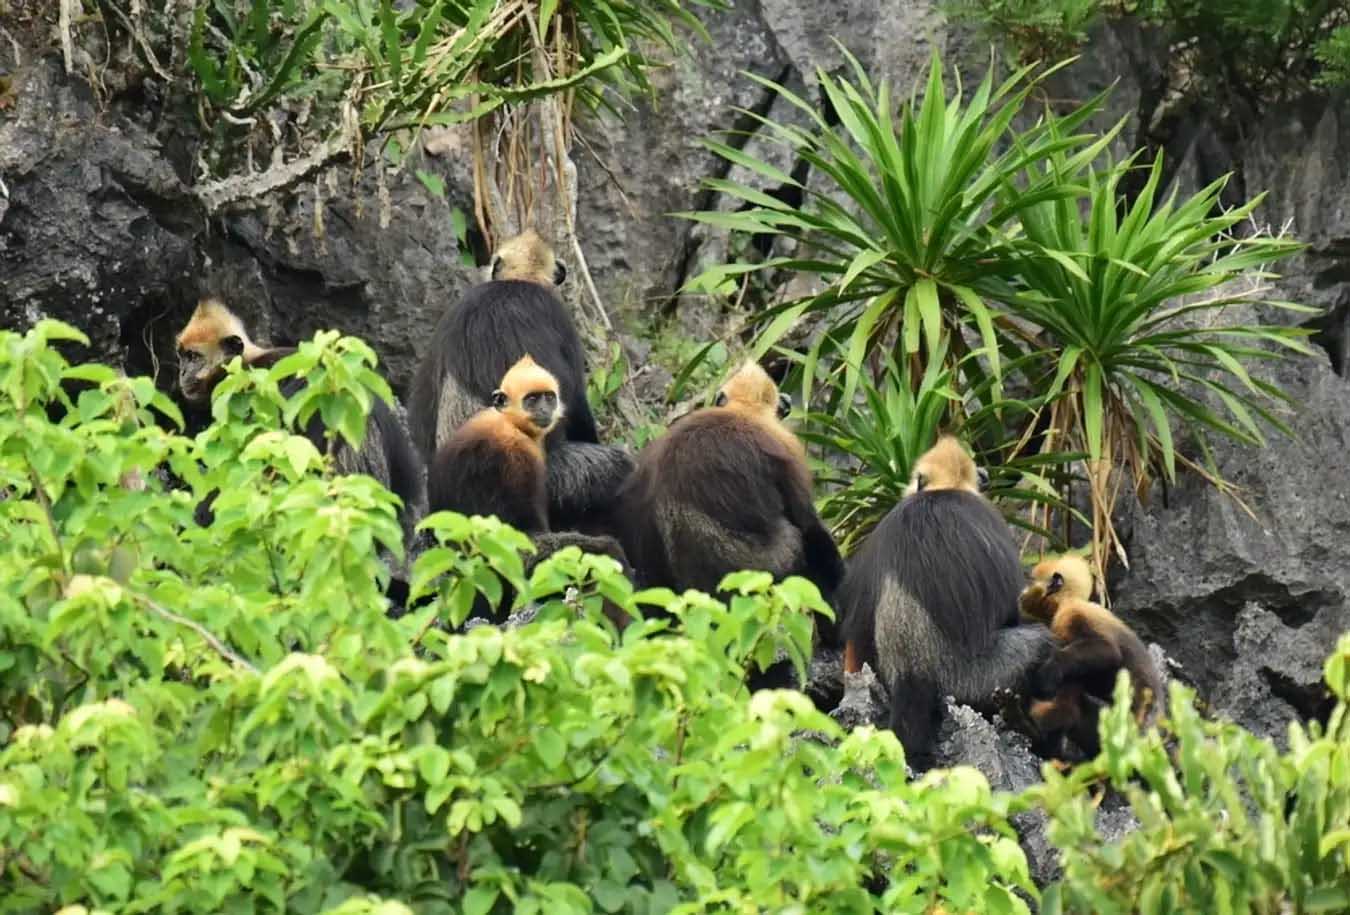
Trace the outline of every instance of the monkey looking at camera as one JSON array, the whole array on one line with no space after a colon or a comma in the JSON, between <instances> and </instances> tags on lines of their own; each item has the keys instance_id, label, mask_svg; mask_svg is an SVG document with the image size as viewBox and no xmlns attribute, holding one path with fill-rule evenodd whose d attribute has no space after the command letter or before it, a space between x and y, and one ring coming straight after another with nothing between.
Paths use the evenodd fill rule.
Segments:
<instances>
[{"instance_id":1,"label":"monkey looking at camera","mask_svg":"<svg viewBox=\"0 0 1350 915\"><path fill-rule=\"evenodd\" d=\"M468 515L493 516L530 535L549 531L546 487L545 438L564 417L557 379L528 355L524 355L505 374L491 397L491 405L464 422L436 452L428 476L429 506L432 511L449 510Z\"/></svg>"},{"instance_id":2,"label":"monkey looking at camera","mask_svg":"<svg viewBox=\"0 0 1350 915\"><path fill-rule=\"evenodd\" d=\"M237 356L248 368L269 368L296 351L290 347L261 347L250 338L241 320L219 299L208 297L200 300L188 323L178 335L179 388L183 396L193 407L208 404L215 387L225 375L225 367ZM405 543L410 541L413 525L424 507L425 497L422 465L394 411L379 398L373 398L362 445L354 450L339 440L333 452L339 474L361 473L375 478L404 502L399 517L405 533ZM304 433L322 453L329 449L323 422L315 415ZM304 379L285 379L280 386L282 394L289 398L304 387Z\"/></svg>"},{"instance_id":3,"label":"monkey looking at camera","mask_svg":"<svg viewBox=\"0 0 1350 915\"><path fill-rule=\"evenodd\" d=\"M1039 735L1038 751L1055 754L1063 736L1068 736L1086 753L1094 757L1100 750L1098 731L1099 705L1110 701L1118 671L1128 670L1134 694L1133 706L1137 721L1143 722L1154 703L1162 700L1162 679L1146 647L1130 627L1104 607L1091 601L1095 580L1090 565L1079 556L1067 555L1043 560L1032 570L1031 583L1020 593L1021 612L1047 623L1060 645L1035 675L1032 688L1039 697L1031 702L1029 716Z\"/></svg>"},{"instance_id":4,"label":"monkey looking at camera","mask_svg":"<svg viewBox=\"0 0 1350 915\"><path fill-rule=\"evenodd\" d=\"M558 395L566 416L548 436L547 458L550 523L554 529L604 527L618 487L632 469L632 459L621 448L599 445L595 421L587 400L584 355L581 339L554 288L567 274L549 246L532 229L504 242L493 255L491 279L470 289L460 301L445 311L432 333L428 349L417 370L409 398L409 417L415 443L428 461L463 422L488 405L493 392L508 369L527 353L558 380Z\"/></svg>"},{"instance_id":5,"label":"monkey looking at camera","mask_svg":"<svg viewBox=\"0 0 1350 915\"><path fill-rule=\"evenodd\" d=\"M1031 670L1052 652L1050 631L1042 624L1020 624L1017 601L1023 579L1017 548L1005 519L980 493L988 480L956 438L945 435L915 463L905 497L882 520L853 559L839 593L848 670L870 662L891 694L891 724L915 770L929 766L944 695L977 708L988 708L999 690L1020 688Z\"/></svg>"},{"instance_id":6,"label":"monkey looking at camera","mask_svg":"<svg viewBox=\"0 0 1350 915\"><path fill-rule=\"evenodd\" d=\"M526 354L507 371L491 398L492 405L465 421L437 451L428 473L429 503L432 511L448 510L468 515L494 516L530 536L538 550L526 563L526 575L549 554L572 544L588 552L613 556L627 569L626 558L616 541L609 537L550 531L547 507L546 437L565 417L557 378ZM480 600L475 614L501 621L515 600L508 588L495 612ZM610 616L618 622L617 607Z\"/></svg>"},{"instance_id":7,"label":"monkey looking at camera","mask_svg":"<svg viewBox=\"0 0 1350 915\"><path fill-rule=\"evenodd\" d=\"M781 422L792 405L762 368L748 361L721 387L713 407L697 410L681 418L640 453L636 468L619 495L620 540L643 585L715 592L723 576L745 568L769 571L777 580L790 575L806 576L830 600L845 571L834 540L817 515L812 500L812 480L801 441ZM820 620L822 640L835 641L827 620Z\"/></svg>"}]
</instances>

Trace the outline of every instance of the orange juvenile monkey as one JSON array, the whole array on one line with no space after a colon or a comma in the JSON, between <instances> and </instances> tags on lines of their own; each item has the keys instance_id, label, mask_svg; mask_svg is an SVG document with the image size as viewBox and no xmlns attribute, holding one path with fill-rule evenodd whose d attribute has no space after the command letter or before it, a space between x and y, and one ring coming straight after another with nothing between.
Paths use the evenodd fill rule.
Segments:
<instances>
[{"instance_id":1,"label":"orange juvenile monkey","mask_svg":"<svg viewBox=\"0 0 1350 915\"><path fill-rule=\"evenodd\" d=\"M1029 713L1044 749L1054 752L1062 736L1067 735L1085 752L1093 756L1099 751L1098 724L1098 701L1109 703L1119 669L1128 670L1134 692L1134 708L1137 720L1142 722L1154 703L1161 700L1162 680L1144 643L1121 619L1091 599L1095 579L1088 563L1078 556L1066 555L1041 561L1032 571L1032 582L1021 592L1019 604L1022 612L1049 625L1060 646L1034 677L1034 692L1041 697L1032 701Z\"/></svg>"},{"instance_id":2,"label":"orange juvenile monkey","mask_svg":"<svg viewBox=\"0 0 1350 915\"><path fill-rule=\"evenodd\" d=\"M432 511L449 510L472 515L492 515L530 535L549 531L545 439L564 417L557 378L526 354L508 370L491 397L492 406L478 412L457 429L437 451L429 473L429 504Z\"/></svg>"}]
</instances>

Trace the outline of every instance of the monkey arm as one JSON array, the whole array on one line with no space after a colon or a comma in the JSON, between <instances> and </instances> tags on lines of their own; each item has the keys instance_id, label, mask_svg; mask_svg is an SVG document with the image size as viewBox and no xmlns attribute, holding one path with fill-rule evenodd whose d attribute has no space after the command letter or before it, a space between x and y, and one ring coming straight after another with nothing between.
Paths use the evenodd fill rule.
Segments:
<instances>
[{"instance_id":1,"label":"monkey arm","mask_svg":"<svg viewBox=\"0 0 1350 915\"><path fill-rule=\"evenodd\" d=\"M1125 661L1120 654L1119 646L1106 638L1093 637L1089 638L1078 638L1056 650L1052 663L1058 670L1062 679L1067 680L1099 673L1108 673L1118 670Z\"/></svg>"},{"instance_id":2,"label":"monkey arm","mask_svg":"<svg viewBox=\"0 0 1350 915\"><path fill-rule=\"evenodd\" d=\"M784 462L778 473L779 486L787 520L801 532L805 562L809 576L821 590L824 597L829 601L843 579L846 569L835 542L816 512L809 488L803 482L800 475Z\"/></svg>"}]
</instances>

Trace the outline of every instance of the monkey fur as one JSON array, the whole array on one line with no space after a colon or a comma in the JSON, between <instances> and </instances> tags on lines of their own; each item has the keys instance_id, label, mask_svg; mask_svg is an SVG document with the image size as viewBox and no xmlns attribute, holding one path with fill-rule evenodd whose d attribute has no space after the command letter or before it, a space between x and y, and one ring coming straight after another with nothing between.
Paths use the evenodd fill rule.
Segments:
<instances>
[{"instance_id":1,"label":"monkey fur","mask_svg":"<svg viewBox=\"0 0 1350 915\"><path fill-rule=\"evenodd\" d=\"M208 403L215 386L225 375L225 367L236 355L249 368L269 368L296 350L289 347L262 347L251 340L241 320L219 299L208 297L200 300L190 320L177 337L180 392L189 404L198 407ZM379 398L374 398L368 417L365 438L355 451L339 440L333 454L339 474L365 474L377 479L404 502L399 516L407 544L412 542L413 527L425 508L424 468L395 412ZM321 452L327 452L328 444L322 422L316 414L309 423L304 433ZM280 386L282 394L289 398L305 386L304 378L285 379ZM199 511L199 522L210 523L208 506Z\"/></svg>"},{"instance_id":2,"label":"monkey fur","mask_svg":"<svg viewBox=\"0 0 1350 915\"><path fill-rule=\"evenodd\" d=\"M715 592L724 575L742 569L765 569L777 579L796 574L812 580L829 602L843 577L844 565L833 539L817 515L812 500L812 481L801 442L782 422L791 404L763 369L749 361L723 385L713 407L694 411L674 423L665 435L649 444L639 456L636 468L620 492L618 515L621 542L643 586ZM837 641L828 620L818 620L822 641Z\"/></svg>"},{"instance_id":3,"label":"monkey fur","mask_svg":"<svg viewBox=\"0 0 1350 915\"><path fill-rule=\"evenodd\" d=\"M545 438L565 418L556 377L525 354L506 372L492 396L492 404L463 423L438 450L431 464L428 482L430 510L449 510L470 515L492 515L529 535L549 532Z\"/></svg>"},{"instance_id":4,"label":"monkey fur","mask_svg":"<svg viewBox=\"0 0 1350 915\"><path fill-rule=\"evenodd\" d=\"M627 559L618 543L612 537L550 531L546 493L548 475L546 442L550 432L566 418L557 379L527 354L509 369L492 395L492 405L461 425L438 450L429 472L430 508L474 515L492 515L531 536L537 551L526 564L526 574L555 551L574 544L584 551L614 556L628 573ZM500 622L514 601L514 594L507 592L494 613L480 600L474 615L486 615ZM612 620L621 625L622 615L617 607L606 605Z\"/></svg>"},{"instance_id":5,"label":"monkey fur","mask_svg":"<svg viewBox=\"0 0 1350 915\"><path fill-rule=\"evenodd\" d=\"M1038 697L1031 702L1029 714L1041 745L1037 748L1052 754L1066 735L1086 753L1094 757L1100 750L1098 731L1099 706L1110 702L1118 670L1128 670L1134 694L1133 706L1137 721L1143 722L1155 703L1162 700L1162 680L1146 647L1132 629L1107 609L1091 600L1095 580L1089 564L1080 557L1068 555L1043 560L1031 571L1032 582L1022 591L1019 602L1022 613L1048 624L1059 645L1052 656L1037 672L1033 682Z\"/></svg>"},{"instance_id":6,"label":"monkey fur","mask_svg":"<svg viewBox=\"0 0 1350 915\"><path fill-rule=\"evenodd\" d=\"M891 725L906 751L912 769L929 767L944 695L978 708L988 708L999 690L1019 690L1031 671L1050 654L1053 644L1049 630L1039 623L1020 624L1017 601L1023 580L1017 547L1005 520L980 493L985 479L957 439L945 435L917 461L904 499L885 516L853 559L839 593L846 650L845 670L855 671L870 662L891 694Z\"/></svg>"},{"instance_id":7,"label":"monkey fur","mask_svg":"<svg viewBox=\"0 0 1350 915\"><path fill-rule=\"evenodd\" d=\"M510 366L527 353L557 378L565 416L548 438L550 522L554 528L584 527L597 516L603 520L622 481L632 469L632 461L622 449L599 444L596 424L587 401L584 351L573 322L553 289L567 273L548 245L532 229L504 242L493 255L491 279L469 290L461 301L442 314L415 376L409 398L409 418L415 443L428 461L462 423L488 405L491 394Z\"/></svg>"}]
</instances>

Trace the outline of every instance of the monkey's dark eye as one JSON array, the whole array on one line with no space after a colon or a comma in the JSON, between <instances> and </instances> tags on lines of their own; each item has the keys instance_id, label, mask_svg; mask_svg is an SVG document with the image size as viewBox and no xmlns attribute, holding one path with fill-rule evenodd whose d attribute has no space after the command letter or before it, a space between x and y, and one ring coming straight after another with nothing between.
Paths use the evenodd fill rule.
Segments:
<instances>
[{"instance_id":1,"label":"monkey's dark eye","mask_svg":"<svg viewBox=\"0 0 1350 915\"><path fill-rule=\"evenodd\" d=\"M491 402L493 407L499 410L505 407L508 402L508 398L504 391L499 389L494 391L491 396Z\"/></svg>"},{"instance_id":2,"label":"monkey's dark eye","mask_svg":"<svg viewBox=\"0 0 1350 915\"><path fill-rule=\"evenodd\" d=\"M555 262L553 278L554 285L561 285L565 280L567 276L567 271L565 265L560 262Z\"/></svg>"},{"instance_id":3,"label":"monkey's dark eye","mask_svg":"<svg viewBox=\"0 0 1350 915\"><path fill-rule=\"evenodd\" d=\"M243 354L244 346L241 337L234 335L229 335L221 339L220 344L222 349L228 358Z\"/></svg>"},{"instance_id":4,"label":"monkey's dark eye","mask_svg":"<svg viewBox=\"0 0 1350 915\"><path fill-rule=\"evenodd\" d=\"M792 407L792 400L790 396L786 394L781 393L778 395L777 414L779 418L785 418L790 414Z\"/></svg>"},{"instance_id":5,"label":"monkey's dark eye","mask_svg":"<svg viewBox=\"0 0 1350 915\"><path fill-rule=\"evenodd\" d=\"M718 407L722 407L726 405L728 401L727 395L723 392L718 392L714 400L714 406Z\"/></svg>"},{"instance_id":6,"label":"monkey's dark eye","mask_svg":"<svg viewBox=\"0 0 1350 915\"><path fill-rule=\"evenodd\" d=\"M1059 590L1063 587L1064 581L1062 574L1056 572L1051 576L1049 587L1049 591L1053 593Z\"/></svg>"},{"instance_id":7,"label":"monkey's dark eye","mask_svg":"<svg viewBox=\"0 0 1350 915\"><path fill-rule=\"evenodd\" d=\"M914 477L914 484L916 488L916 491L922 491L928 483L928 479L926 475L922 473L916 473Z\"/></svg>"},{"instance_id":8,"label":"monkey's dark eye","mask_svg":"<svg viewBox=\"0 0 1350 915\"><path fill-rule=\"evenodd\" d=\"M502 267L502 261L500 257L494 256L491 261L491 276L494 280L498 278Z\"/></svg>"},{"instance_id":9,"label":"monkey's dark eye","mask_svg":"<svg viewBox=\"0 0 1350 915\"><path fill-rule=\"evenodd\" d=\"M183 363L193 363L199 360L200 356L196 351L186 348L179 348L178 353L179 361Z\"/></svg>"},{"instance_id":10,"label":"monkey's dark eye","mask_svg":"<svg viewBox=\"0 0 1350 915\"><path fill-rule=\"evenodd\" d=\"M983 467L978 467L976 472L977 474L977 487L980 492L984 492L989 488L990 482L990 475L987 469Z\"/></svg>"}]
</instances>

